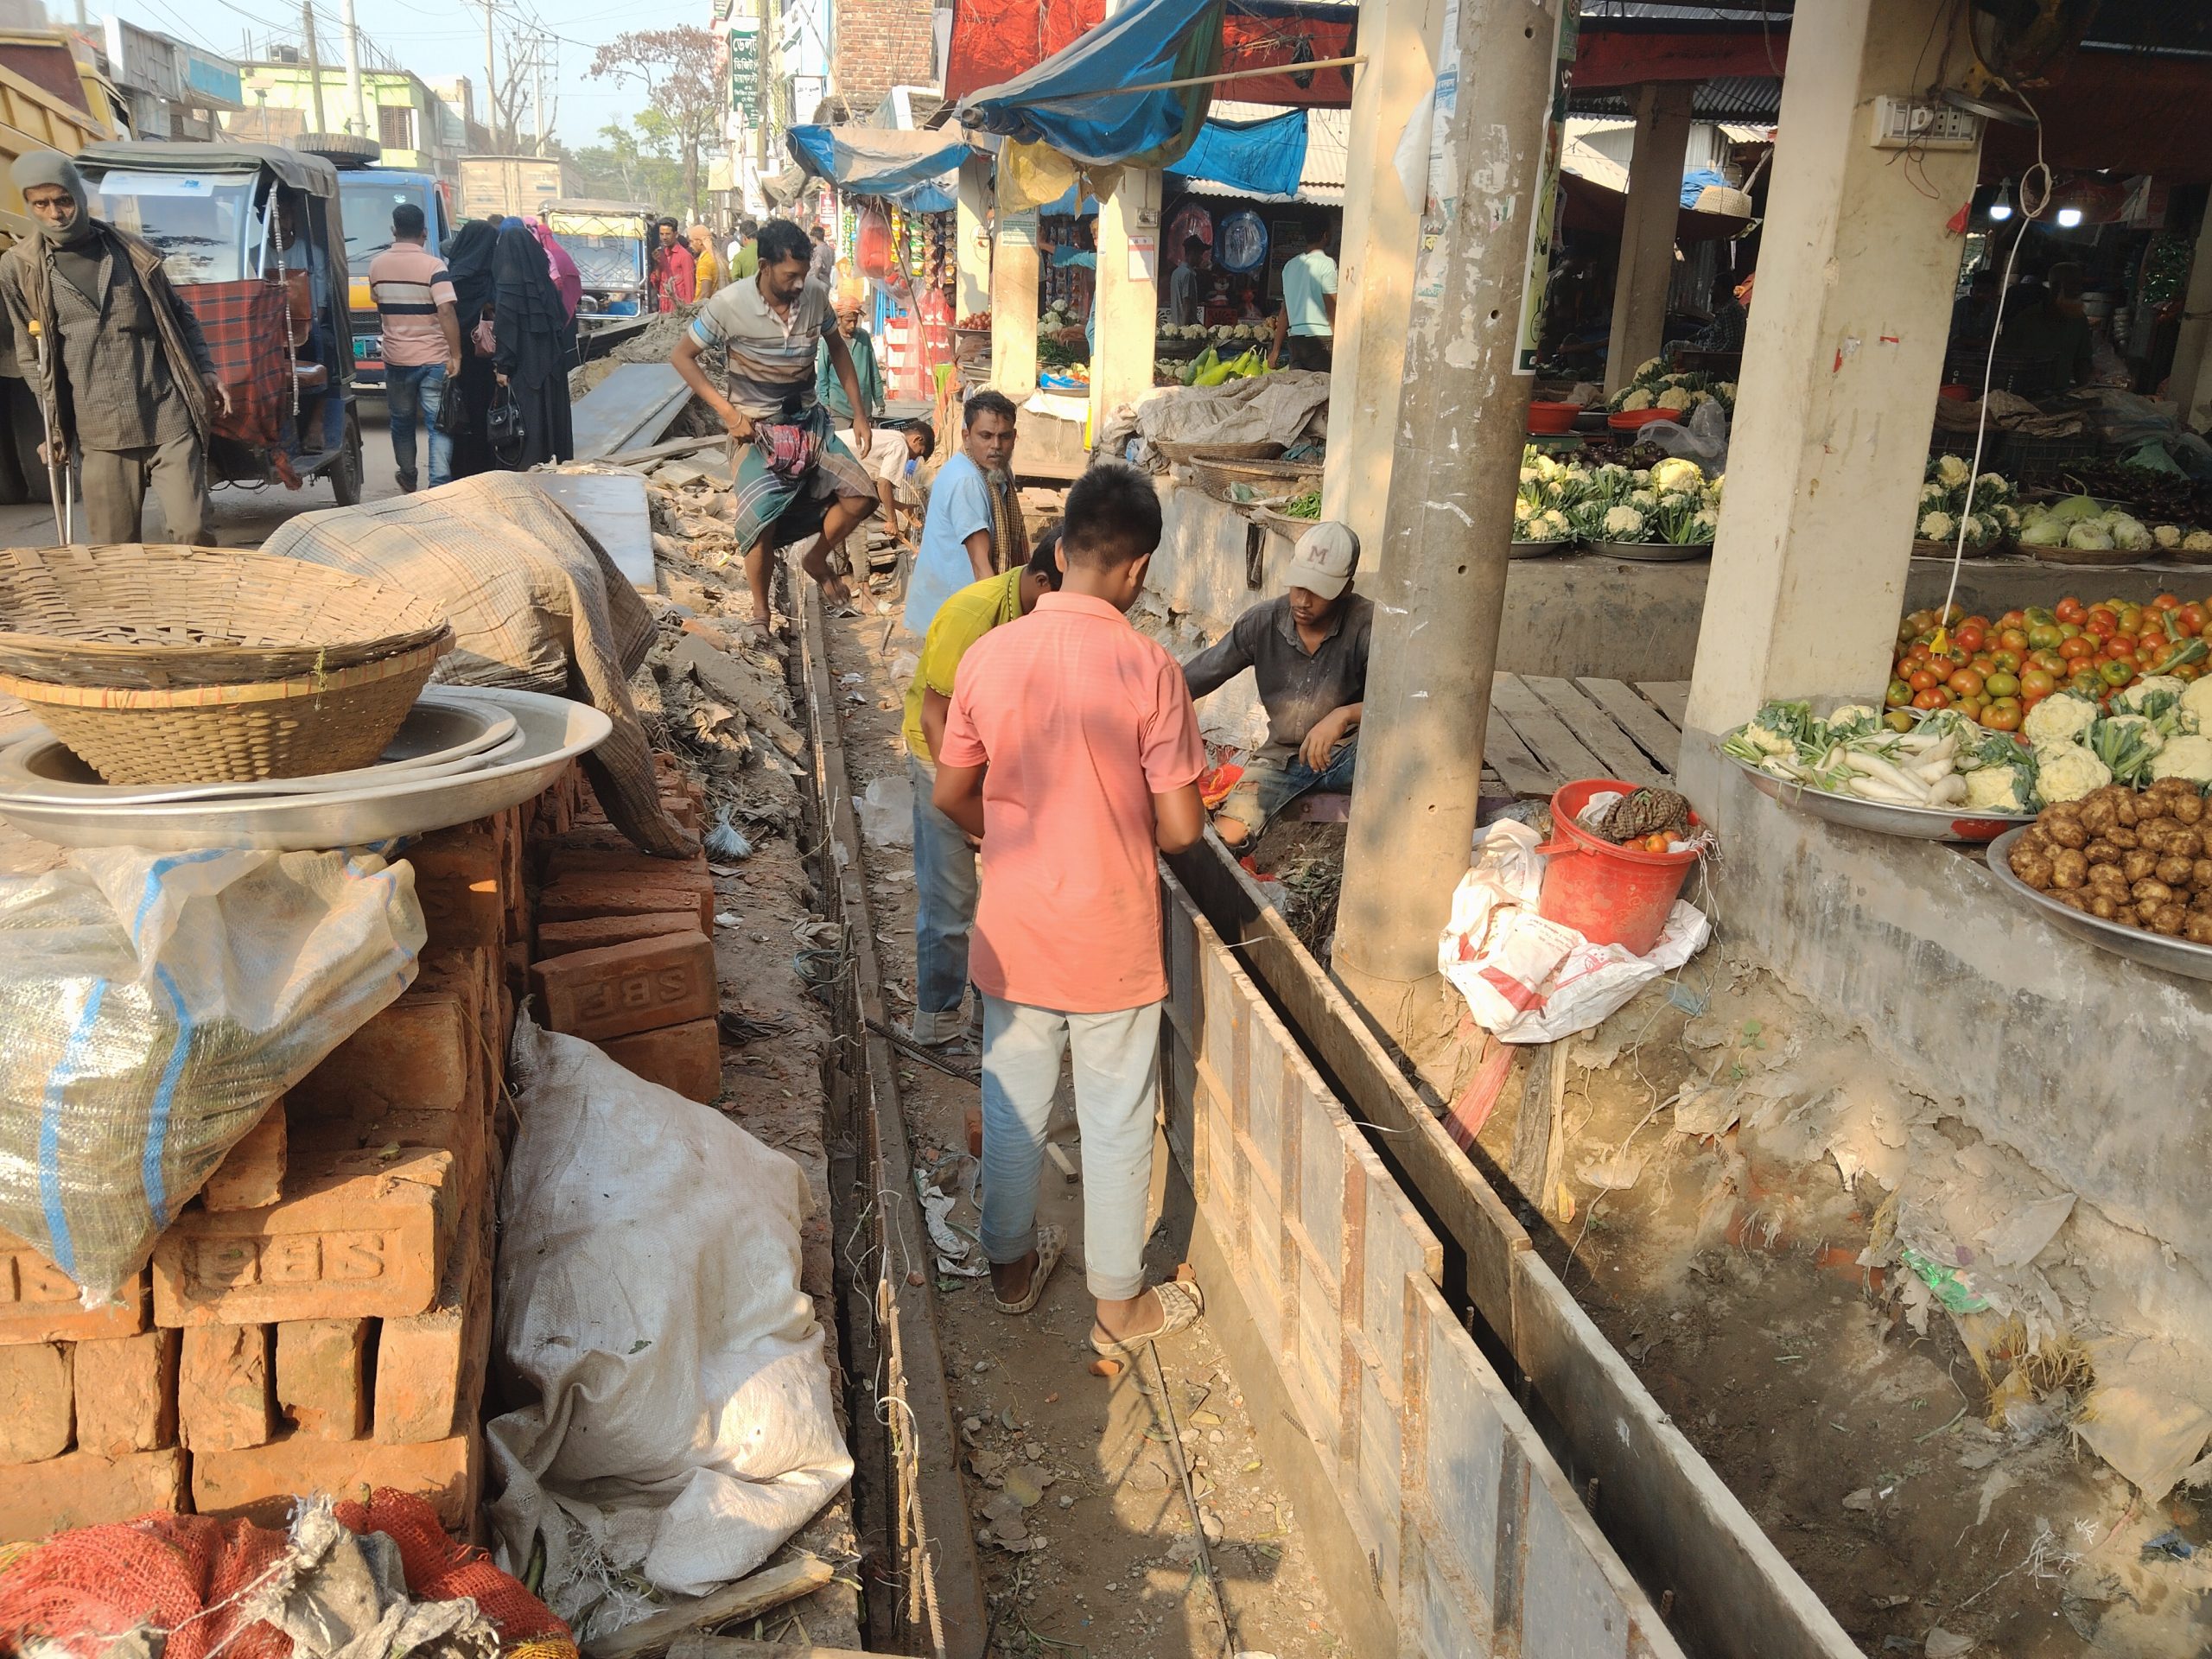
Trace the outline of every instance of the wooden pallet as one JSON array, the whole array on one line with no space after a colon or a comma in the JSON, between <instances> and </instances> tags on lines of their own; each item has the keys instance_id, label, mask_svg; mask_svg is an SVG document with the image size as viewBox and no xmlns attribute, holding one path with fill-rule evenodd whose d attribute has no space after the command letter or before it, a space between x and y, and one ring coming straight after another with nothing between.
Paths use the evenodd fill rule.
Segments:
<instances>
[{"instance_id":1,"label":"wooden pallet","mask_svg":"<svg viewBox=\"0 0 2212 1659\"><path fill-rule=\"evenodd\" d=\"M1591 676L1579 678L1496 674L1484 750L1486 773L1494 772L1504 790L1522 797L1548 797L1567 781L1607 776L1649 786L1671 785L1678 757L1682 713L1689 690L1688 682L1649 682L1638 685Z\"/></svg>"}]
</instances>

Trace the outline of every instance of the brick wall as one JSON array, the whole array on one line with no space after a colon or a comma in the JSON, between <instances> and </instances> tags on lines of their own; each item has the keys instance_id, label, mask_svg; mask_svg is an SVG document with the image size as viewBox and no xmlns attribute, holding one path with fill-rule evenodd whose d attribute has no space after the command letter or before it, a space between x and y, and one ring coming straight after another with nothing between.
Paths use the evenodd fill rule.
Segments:
<instances>
[{"instance_id":1,"label":"brick wall","mask_svg":"<svg viewBox=\"0 0 2212 1659\"><path fill-rule=\"evenodd\" d=\"M839 91L857 119L872 113L893 85L934 86L932 25L933 0L836 0L836 77Z\"/></svg>"}]
</instances>

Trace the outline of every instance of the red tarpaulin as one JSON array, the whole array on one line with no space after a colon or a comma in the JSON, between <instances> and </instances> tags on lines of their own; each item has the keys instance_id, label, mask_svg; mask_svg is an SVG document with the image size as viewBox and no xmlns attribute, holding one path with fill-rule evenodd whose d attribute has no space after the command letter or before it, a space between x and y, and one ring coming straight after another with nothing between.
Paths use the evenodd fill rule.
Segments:
<instances>
[{"instance_id":1,"label":"red tarpaulin","mask_svg":"<svg viewBox=\"0 0 2212 1659\"><path fill-rule=\"evenodd\" d=\"M945 97L953 103L982 88L997 85L1028 71L1103 20L1104 0L955 0L953 24L948 54Z\"/></svg>"},{"instance_id":2,"label":"red tarpaulin","mask_svg":"<svg viewBox=\"0 0 2212 1659\"><path fill-rule=\"evenodd\" d=\"M1274 66L1325 60L1356 54L1356 9L1344 8L1343 17L1303 15L1286 8L1281 15L1269 15L1261 7L1247 3L1232 9L1225 21L1222 72L1230 73L1250 66ZM1350 108L1352 72L1348 68L1302 72L1293 69L1287 73L1257 75L1215 86L1214 95L1229 99L1299 107Z\"/></svg>"},{"instance_id":3,"label":"red tarpaulin","mask_svg":"<svg viewBox=\"0 0 2212 1659\"><path fill-rule=\"evenodd\" d=\"M1213 86L1217 98L1298 107L1350 107L1351 70L1300 71L1294 65L1354 55L1357 8L1347 5L1308 9L1263 0L1240 0L1224 22L1222 71L1287 66L1282 73L1259 74ZM998 85L1026 73L1103 20L1103 0L955 0L953 27L948 57L945 97L954 102L979 89Z\"/></svg>"}]
</instances>

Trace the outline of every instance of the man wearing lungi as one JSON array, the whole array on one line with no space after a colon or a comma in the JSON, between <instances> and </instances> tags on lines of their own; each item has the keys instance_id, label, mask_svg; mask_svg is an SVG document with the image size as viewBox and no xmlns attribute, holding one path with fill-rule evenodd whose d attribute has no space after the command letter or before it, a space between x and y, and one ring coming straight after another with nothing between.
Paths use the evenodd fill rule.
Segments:
<instances>
[{"instance_id":1,"label":"man wearing lungi","mask_svg":"<svg viewBox=\"0 0 2212 1659\"><path fill-rule=\"evenodd\" d=\"M810 241L797 225L779 218L760 226L757 274L719 289L701 306L672 359L681 378L721 419L738 444L734 471L736 541L743 549L756 624L766 632L772 629L769 575L770 534L779 516L804 498L830 502L804 566L833 606L850 598L849 584L830 570L829 554L876 505L874 483L854 453L833 435L829 414L817 399L815 372L817 347L823 347L853 410L852 432L856 448L867 454L872 433L851 356L834 325L832 296L825 285L810 279ZM714 349L725 353L727 393L714 387L700 359Z\"/></svg>"}]
</instances>

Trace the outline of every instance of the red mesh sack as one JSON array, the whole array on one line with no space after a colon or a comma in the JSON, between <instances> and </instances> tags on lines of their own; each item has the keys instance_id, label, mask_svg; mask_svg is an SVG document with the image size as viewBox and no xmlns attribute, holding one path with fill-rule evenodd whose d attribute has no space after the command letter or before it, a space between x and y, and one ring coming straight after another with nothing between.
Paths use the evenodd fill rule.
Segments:
<instances>
[{"instance_id":1,"label":"red mesh sack","mask_svg":"<svg viewBox=\"0 0 2212 1659\"><path fill-rule=\"evenodd\" d=\"M166 1630L165 1659L201 1659L219 1646L227 1659L289 1659L290 1638L257 1620L244 1630L234 1599L252 1587L284 1554L285 1535L237 1522L162 1515L60 1534L22 1554L0 1573L0 1643L19 1649L29 1640L43 1638L92 1659L114 1638L143 1624Z\"/></svg>"},{"instance_id":2,"label":"red mesh sack","mask_svg":"<svg viewBox=\"0 0 2212 1659\"><path fill-rule=\"evenodd\" d=\"M350 1500L334 1506L337 1519L357 1533L377 1531L390 1536L398 1548L409 1591L420 1600L442 1600L473 1598L507 1646L531 1640L571 1641L570 1629L515 1578L497 1567L484 1552L448 1536L432 1505L419 1495L379 1487L365 1504Z\"/></svg>"}]
</instances>

